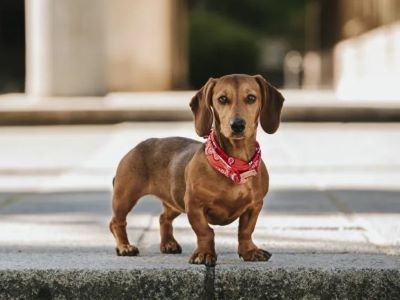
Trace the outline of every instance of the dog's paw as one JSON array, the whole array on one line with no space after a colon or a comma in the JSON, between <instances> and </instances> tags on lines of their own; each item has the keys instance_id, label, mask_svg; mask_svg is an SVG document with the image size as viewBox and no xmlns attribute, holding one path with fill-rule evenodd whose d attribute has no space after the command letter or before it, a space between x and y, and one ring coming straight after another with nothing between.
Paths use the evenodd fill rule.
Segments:
<instances>
[{"instance_id":1,"label":"dog's paw","mask_svg":"<svg viewBox=\"0 0 400 300\"><path fill-rule=\"evenodd\" d=\"M139 249L132 245L126 244L124 245L118 246L116 249L116 254L119 256L137 256L139 253Z\"/></svg>"},{"instance_id":2,"label":"dog's paw","mask_svg":"<svg viewBox=\"0 0 400 300\"><path fill-rule=\"evenodd\" d=\"M267 251L266 251L262 249L256 248L244 253L239 253L239 257L240 257L245 261L268 261L272 255Z\"/></svg>"},{"instance_id":3,"label":"dog's paw","mask_svg":"<svg viewBox=\"0 0 400 300\"><path fill-rule=\"evenodd\" d=\"M203 264L207 266L214 266L216 265L217 257L215 253L211 252L201 252L195 251L191 258L190 257L189 263L194 264Z\"/></svg>"},{"instance_id":4,"label":"dog's paw","mask_svg":"<svg viewBox=\"0 0 400 300\"><path fill-rule=\"evenodd\" d=\"M178 254L182 253L182 249L180 245L174 240L171 240L160 244L160 250L162 253L169 254Z\"/></svg>"}]
</instances>

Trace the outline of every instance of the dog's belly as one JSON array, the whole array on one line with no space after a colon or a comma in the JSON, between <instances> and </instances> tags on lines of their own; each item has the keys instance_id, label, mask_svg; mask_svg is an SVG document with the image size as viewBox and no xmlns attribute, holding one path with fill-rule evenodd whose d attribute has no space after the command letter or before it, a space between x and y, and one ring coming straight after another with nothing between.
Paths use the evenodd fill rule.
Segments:
<instances>
[{"instance_id":1,"label":"dog's belly","mask_svg":"<svg viewBox=\"0 0 400 300\"><path fill-rule=\"evenodd\" d=\"M205 208L205 215L209 223L213 225L227 225L233 222L243 214L248 208L251 202L251 199L238 199L234 201L224 200L226 201L215 201L212 206Z\"/></svg>"},{"instance_id":2,"label":"dog's belly","mask_svg":"<svg viewBox=\"0 0 400 300\"><path fill-rule=\"evenodd\" d=\"M207 213L206 216L208 223L214 225L227 225L235 221L238 217L239 216L233 216L233 217L226 214L225 214L210 212L211 213Z\"/></svg>"}]
</instances>

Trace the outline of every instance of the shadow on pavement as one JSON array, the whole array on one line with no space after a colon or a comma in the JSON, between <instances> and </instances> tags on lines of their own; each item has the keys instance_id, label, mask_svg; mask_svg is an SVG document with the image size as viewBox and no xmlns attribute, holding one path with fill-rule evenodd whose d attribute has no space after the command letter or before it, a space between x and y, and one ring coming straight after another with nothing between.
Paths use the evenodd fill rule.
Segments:
<instances>
[{"instance_id":1,"label":"shadow on pavement","mask_svg":"<svg viewBox=\"0 0 400 300\"><path fill-rule=\"evenodd\" d=\"M400 251L400 242L396 236L400 228L400 191L370 190L272 190L268 195L262 212L258 220L254 237L259 245L276 252L285 253L301 252L314 253L380 253L384 247L390 247L395 254ZM107 227L111 216L111 191L65 191L63 192L14 194L10 193L0 193L0 243L3 253L20 251L25 252L47 252L67 253L72 249L86 252L110 254L114 252L114 241ZM161 212L161 205L159 200L152 196L145 196L128 216L128 235L133 242L143 249L143 253L152 254L159 253L159 240L158 217ZM217 250L223 253L235 253L237 245L237 222L230 225L215 228ZM181 242L185 252L193 250L196 238L184 214L173 223L177 240Z\"/></svg>"},{"instance_id":2,"label":"shadow on pavement","mask_svg":"<svg viewBox=\"0 0 400 300\"><path fill-rule=\"evenodd\" d=\"M344 204L351 213L400 213L400 190L340 190L273 190L269 192L264 202L264 214L316 214L335 213L344 208L339 207ZM48 214L79 213L86 213L96 215L111 216L111 191L64 191L62 192L38 193L0 193L0 215ZM144 196L135 207L132 213L137 214L156 214L161 212L161 202L153 196Z\"/></svg>"}]
</instances>

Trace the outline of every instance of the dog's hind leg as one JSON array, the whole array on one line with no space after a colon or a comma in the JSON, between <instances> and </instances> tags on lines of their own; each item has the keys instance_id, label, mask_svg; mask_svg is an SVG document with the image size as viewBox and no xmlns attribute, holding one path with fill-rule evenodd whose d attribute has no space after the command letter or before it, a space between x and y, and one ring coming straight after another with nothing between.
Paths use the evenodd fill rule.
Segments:
<instances>
[{"instance_id":1,"label":"dog's hind leg","mask_svg":"<svg viewBox=\"0 0 400 300\"><path fill-rule=\"evenodd\" d=\"M175 254L181 253L182 251L181 247L175 239L173 235L173 230L172 223L175 218L180 215L180 212L164 204L163 203L164 210L159 219L160 223L160 233L161 237L160 250L162 253Z\"/></svg>"},{"instance_id":2,"label":"dog's hind leg","mask_svg":"<svg viewBox=\"0 0 400 300\"><path fill-rule=\"evenodd\" d=\"M114 236L116 241L116 251L117 255L122 256L135 256L139 254L139 251L137 247L129 243L129 242L126 230L127 224L126 219L127 215L137 203L139 199L143 194L139 184L136 189L135 187L131 187L128 189L123 186L118 184L118 179L115 183L112 202L112 206L113 214L109 227L111 232Z\"/></svg>"}]
</instances>

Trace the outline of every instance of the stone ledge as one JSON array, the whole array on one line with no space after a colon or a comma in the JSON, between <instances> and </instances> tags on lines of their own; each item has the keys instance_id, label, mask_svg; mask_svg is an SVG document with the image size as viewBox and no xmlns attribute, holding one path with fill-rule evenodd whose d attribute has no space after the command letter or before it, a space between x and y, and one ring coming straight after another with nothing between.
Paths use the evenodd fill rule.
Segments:
<instances>
[{"instance_id":1,"label":"stone ledge","mask_svg":"<svg viewBox=\"0 0 400 300\"><path fill-rule=\"evenodd\" d=\"M215 293L215 299L236 299L240 298L255 299L380 299L384 298L391 299L398 299L400 295L400 270L374 269L349 269L345 270L337 269L328 270L318 269L314 269L313 267L289 270L281 268L271 270L258 268L253 268L239 271L234 269L216 270Z\"/></svg>"},{"instance_id":2,"label":"stone ledge","mask_svg":"<svg viewBox=\"0 0 400 300\"><path fill-rule=\"evenodd\" d=\"M204 298L205 270L201 271L197 269L137 269L135 270L35 270L14 271L10 270L0 271L0 299L81 299L183 299L195 299Z\"/></svg>"},{"instance_id":3,"label":"stone ledge","mask_svg":"<svg viewBox=\"0 0 400 300\"><path fill-rule=\"evenodd\" d=\"M239 298L260 299L378 299L386 298L393 299L400 297L400 257L379 255L347 254L309 254L276 254L267 265L259 263L253 264L236 264L228 263L215 267L215 299L235 299Z\"/></svg>"},{"instance_id":4,"label":"stone ledge","mask_svg":"<svg viewBox=\"0 0 400 300\"><path fill-rule=\"evenodd\" d=\"M192 114L189 107L189 102L194 92L126 93L117 93L98 98L88 97L54 98L33 99L23 94L0 95L0 125L37 125L60 124L110 124L128 121L192 121ZM336 122L389 122L400 121L400 101L358 101L338 100L332 93L324 92L290 91L283 91L286 97L285 105L282 114L282 120L289 122L319 122L323 121Z\"/></svg>"},{"instance_id":5,"label":"stone ledge","mask_svg":"<svg viewBox=\"0 0 400 300\"><path fill-rule=\"evenodd\" d=\"M131 299L236 299L309 298L318 299L337 298L341 299L380 298L394 299L400 297L400 260L398 256L355 254L341 254L335 253L325 254L299 253L295 254L275 253L268 263L258 263L242 262L232 253L222 253L215 268L191 265L186 262L188 254L170 256L166 255L154 255L125 258L119 258L107 251L103 253L87 253L88 260L83 255L65 254L66 260L48 262L45 255L33 255L34 261L24 262L29 256L10 253L2 258L10 258L8 263L3 261L0 267L0 299L40 298L44 299L85 298L95 299L106 298ZM19 266L12 268L12 261L17 258L21 259ZM20 268L24 265L29 267Z\"/></svg>"}]
</instances>

